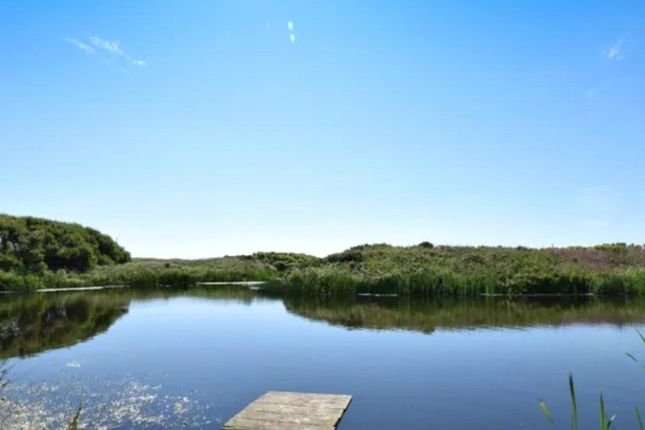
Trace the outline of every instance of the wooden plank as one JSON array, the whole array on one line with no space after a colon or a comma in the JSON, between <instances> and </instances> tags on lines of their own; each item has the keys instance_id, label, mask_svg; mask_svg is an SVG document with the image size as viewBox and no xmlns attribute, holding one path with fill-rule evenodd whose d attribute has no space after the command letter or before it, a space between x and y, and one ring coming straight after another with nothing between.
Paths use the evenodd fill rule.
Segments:
<instances>
[{"instance_id":1,"label":"wooden plank","mask_svg":"<svg viewBox=\"0 0 645 430\"><path fill-rule=\"evenodd\" d=\"M265 421L275 421L294 424L302 424L322 426L332 428L338 422L338 417L342 414L343 410L334 410L333 412L323 413L319 411L315 414L308 414L307 411L299 411L295 412L292 410L268 411L260 410L250 410L246 409L243 418Z\"/></svg>"},{"instance_id":2,"label":"wooden plank","mask_svg":"<svg viewBox=\"0 0 645 430\"><path fill-rule=\"evenodd\" d=\"M255 402L245 408L248 411L278 414L286 414L296 416L306 414L316 416L325 416L333 413L342 414L345 408L332 406L332 407L317 405L290 405Z\"/></svg>"},{"instance_id":3,"label":"wooden plank","mask_svg":"<svg viewBox=\"0 0 645 430\"><path fill-rule=\"evenodd\" d=\"M267 430L271 429L296 430L334 430L351 401L351 396L346 395L321 394L271 391L258 398L228 421L221 429L226 430Z\"/></svg>"},{"instance_id":4,"label":"wooden plank","mask_svg":"<svg viewBox=\"0 0 645 430\"><path fill-rule=\"evenodd\" d=\"M238 418L226 424L221 430L335 430L335 427L297 424L273 421L265 421L242 418Z\"/></svg>"},{"instance_id":5,"label":"wooden plank","mask_svg":"<svg viewBox=\"0 0 645 430\"><path fill-rule=\"evenodd\" d=\"M347 395L322 394L310 393L284 392L278 391L270 391L265 394L256 400L256 402L263 403L291 404L298 405L326 405L332 407L336 404L336 407L346 408L351 400L351 396Z\"/></svg>"}]
</instances>

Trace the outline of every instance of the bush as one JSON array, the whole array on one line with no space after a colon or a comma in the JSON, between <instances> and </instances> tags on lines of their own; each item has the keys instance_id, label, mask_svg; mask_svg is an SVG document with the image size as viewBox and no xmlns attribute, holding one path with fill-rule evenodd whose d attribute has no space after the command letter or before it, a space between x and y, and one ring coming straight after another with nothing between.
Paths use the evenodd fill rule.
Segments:
<instances>
[{"instance_id":1,"label":"bush","mask_svg":"<svg viewBox=\"0 0 645 430\"><path fill-rule=\"evenodd\" d=\"M0 270L39 274L43 274L47 271L67 270L81 273L89 271L98 264L107 264L124 263L130 260L130 254L109 237L93 229L74 224L53 221L29 217L14 217L6 215L0 215Z\"/></svg>"}]
</instances>

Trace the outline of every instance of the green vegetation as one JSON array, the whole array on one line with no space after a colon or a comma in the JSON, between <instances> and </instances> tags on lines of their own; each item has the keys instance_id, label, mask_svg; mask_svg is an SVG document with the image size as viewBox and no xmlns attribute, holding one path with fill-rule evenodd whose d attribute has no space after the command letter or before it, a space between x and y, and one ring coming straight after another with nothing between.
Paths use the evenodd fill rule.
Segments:
<instances>
[{"instance_id":1,"label":"green vegetation","mask_svg":"<svg viewBox=\"0 0 645 430\"><path fill-rule=\"evenodd\" d=\"M175 260L140 259L121 265L99 267L76 278L81 285L128 285L136 287L152 288L166 286L190 286L201 281L246 281L250 280L271 281L278 278L278 273L276 269L251 257L225 257L216 259L200 260ZM61 279L60 286L68 285L68 279Z\"/></svg>"},{"instance_id":2,"label":"green vegetation","mask_svg":"<svg viewBox=\"0 0 645 430\"><path fill-rule=\"evenodd\" d=\"M26 291L42 288L70 288L87 286L120 284L138 287L185 286L201 281L236 281L251 280L274 281L281 279L292 271L314 266L319 262L318 258L301 254L283 253L257 253L251 256L244 256L197 260L179 260L137 259L132 261L128 252L109 237L93 229L78 225L28 217L15 217L0 214L0 290Z\"/></svg>"},{"instance_id":3,"label":"green vegetation","mask_svg":"<svg viewBox=\"0 0 645 430\"><path fill-rule=\"evenodd\" d=\"M429 242L423 242L416 246L396 247L385 244L359 246L322 258L302 254L263 252L251 255L199 260L130 259L129 254L108 236L82 226L27 217L23 218L0 215L0 290L22 290L116 284L125 284L137 287L186 286L201 281L273 281L272 290L282 293L286 291L314 295L342 295L391 293L414 296L455 296L546 294L586 294L623 295L645 293L645 250L643 246L620 243L588 247L533 249L525 248L436 246Z\"/></svg>"},{"instance_id":4,"label":"green vegetation","mask_svg":"<svg viewBox=\"0 0 645 430\"><path fill-rule=\"evenodd\" d=\"M571 409L572 413L571 422L571 430L579 430L578 419L578 408L576 399L575 388L572 374L570 372L569 377L569 395L571 403ZM609 430L616 418L615 415L608 417L602 392L600 398L599 412L600 418L600 430ZM540 409L550 423L556 428L555 420L551 411L544 400L539 400L539 405ZM645 430L645 426L642 420L640 409L637 405L634 408L635 417L639 430ZM633 360L635 363L639 364L639 361L633 354L625 352L626 356ZM636 331L640 338L641 342L645 345L645 336L638 330Z\"/></svg>"},{"instance_id":5,"label":"green vegetation","mask_svg":"<svg viewBox=\"0 0 645 430\"><path fill-rule=\"evenodd\" d=\"M118 263L124 263L130 260L130 254L109 237L93 229L79 225L59 222L30 217L14 217L6 215L0 215L0 270L22 273L32 273L39 274L47 271L66 270L82 272L89 270L98 265L106 265Z\"/></svg>"},{"instance_id":6,"label":"green vegetation","mask_svg":"<svg viewBox=\"0 0 645 430\"><path fill-rule=\"evenodd\" d=\"M0 286L6 286L22 289L39 286L45 283L55 274L74 273L86 272L98 266L120 264L129 262L130 254L109 237L93 229L74 224L53 221L30 217L14 217L0 214Z\"/></svg>"},{"instance_id":7,"label":"green vegetation","mask_svg":"<svg viewBox=\"0 0 645 430\"><path fill-rule=\"evenodd\" d=\"M417 246L405 247L395 247L384 244L358 246L343 252L325 257L318 266L294 270L289 273L287 279L289 285L301 292L316 294L361 293L436 296L442 295L457 296L475 296L483 294L519 295L524 294L638 294L645 291L645 248L638 245L615 244L589 248L566 248L532 249L527 248L435 246L425 241Z\"/></svg>"}]
</instances>

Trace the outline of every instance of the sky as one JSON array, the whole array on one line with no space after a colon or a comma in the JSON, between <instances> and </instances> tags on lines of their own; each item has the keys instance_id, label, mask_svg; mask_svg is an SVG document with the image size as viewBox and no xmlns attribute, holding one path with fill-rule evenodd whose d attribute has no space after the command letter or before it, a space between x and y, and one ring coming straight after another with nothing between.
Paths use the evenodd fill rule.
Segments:
<instances>
[{"instance_id":1,"label":"sky","mask_svg":"<svg viewBox=\"0 0 645 430\"><path fill-rule=\"evenodd\" d=\"M361 243L483 245L568 246L614 242L645 243L645 3L641 1L381 1L377 0L245 1L20 1L0 1L0 213L50 218L92 226L114 237L136 257L211 257L274 250L326 255Z\"/></svg>"}]
</instances>

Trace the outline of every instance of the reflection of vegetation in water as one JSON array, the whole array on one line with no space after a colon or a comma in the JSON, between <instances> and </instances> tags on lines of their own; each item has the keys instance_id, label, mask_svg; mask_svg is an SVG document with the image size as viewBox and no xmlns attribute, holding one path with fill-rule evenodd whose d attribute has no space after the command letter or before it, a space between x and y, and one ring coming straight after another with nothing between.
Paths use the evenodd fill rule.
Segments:
<instances>
[{"instance_id":1,"label":"reflection of vegetation in water","mask_svg":"<svg viewBox=\"0 0 645 430\"><path fill-rule=\"evenodd\" d=\"M590 297L572 298L513 299L492 297L475 300L428 300L392 297L337 297L287 296L281 298L289 312L308 318L354 328L399 329L430 333L439 328L466 328L486 326L509 327L579 323L600 323L625 324L645 321L645 301L625 298L609 301ZM208 422L204 410L189 396L166 395L159 386L132 380L112 381L108 387L103 380L96 384L79 383L73 389L64 385L74 380L68 376L57 381L34 386L10 385L5 394L7 399L3 405L0 392L0 418L11 424L8 428L59 428L70 421L78 409L79 399L84 401L79 427L88 425L92 428L128 426L178 428L184 422L191 422L190 427L205 427ZM191 297L251 304L256 300L264 300L264 293L238 287L224 288L202 288L142 290L132 289L7 297L0 304L0 358L34 353L51 348L74 344L101 332L127 311L129 303L136 300L167 299L179 297ZM78 367L75 363L67 363L70 369ZM0 389L3 376L0 365ZM90 386L101 388L94 391Z\"/></svg>"},{"instance_id":2,"label":"reflection of vegetation in water","mask_svg":"<svg viewBox=\"0 0 645 430\"><path fill-rule=\"evenodd\" d=\"M72 345L104 331L119 317L127 312L127 302L119 298L102 295L91 295L79 293L68 295L33 295L9 298L0 303L0 358L30 355L46 349L57 348Z\"/></svg>"},{"instance_id":3,"label":"reflection of vegetation in water","mask_svg":"<svg viewBox=\"0 0 645 430\"><path fill-rule=\"evenodd\" d=\"M580 322L622 324L645 321L645 301L639 299L601 300L590 297L576 298L509 299L494 297L475 300L431 300L391 297L346 297L285 296L276 300L283 300L288 311L301 316L353 328L396 329L413 330L429 333L438 328L463 328L483 326L513 326L554 325ZM118 318L126 313L130 302L134 300L167 299L177 297L191 297L218 300L226 300L249 304L266 296L262 293L239 287L165 289L147 290L126 289L57 294L41 294L7 297L0 303L0 359L29 355L50 349L68 346L87 339L108 329Z\"/></svg>"},{"instance_id":4,"label":"reflection of vegetation in water","mask_svg":"<svg viewBox=\"0 0 645 430\"><path fill-rule=\"evenodd\" d=\"M543 325L556 325L582 322L587 323L603 323L622 324L645 321L645 301L624 299L611 301L594 299L589 297L581 298L524 299L510 300L502 298L489 298L477 300L412 300L405 298L380 298L360 297L349 299L326 297L287 297L284 302L288 311L311 319L320 320L352 328L397 329L413 330L429 333L438 328L465 328L487 326L509 327Z\"/></svg>"},{"instance_id":5,"label":"reflection of vegetation in water","mask_svg":"<svg viewBox=\"0 0 645 430\"><path fill-rule=\"evenodd\" d=\"M55 348L65 347L88 339L107 330L118 318L127 313L129 304L132 300L149 299L160 299L183 296L233 300L248 303L258 297L254 292L244 288L224 288L202 289L193 288L184 290L170 289L146 290L123 289L92 292L84 292L6 296L0 302L0 359L29 355Z\"/></svg>"}]
</instances>

